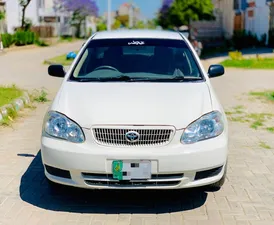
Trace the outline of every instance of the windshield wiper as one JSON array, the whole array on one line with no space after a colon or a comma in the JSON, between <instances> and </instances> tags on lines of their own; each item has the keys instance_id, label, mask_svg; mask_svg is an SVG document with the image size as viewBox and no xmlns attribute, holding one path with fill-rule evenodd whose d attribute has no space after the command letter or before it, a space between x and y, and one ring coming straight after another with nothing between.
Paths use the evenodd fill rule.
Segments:
<instances>
[{"instance_id":1,"label":"windshield wiper","mask_svg":"<svg viewBox=\"0 0 274 225\"><path fill-rule=\"evenodd\" d=\"M203 78L199 77L195 78L197 77L175 77L171 78L162 78L152 79L148 79L148 81L155 82L155 81L164 82L190 82L203 80Z\"/></svg>"},{"instance_id":2,"label":"windshield wiper","mask_svg":"<svg viewBox=\"0 0 274 225\"><path fill-rule=\"evenodd\" d=\"M113 81L114 82L118 81L131 82L145 81L146 82L188 82L204 80L200 77L188 77L178 76L171 78L149 78L139 77L141 78L135 77L131 77L123 75L122 76L114 77L95 78L87 78L75 79L75 81L82 82L91 82L95 81L96 82L109 82Z\"/></svg>"},{"instance_id":3,"label":"windshield wiper","mask_svg":"<svg viewBox=\"0 0 274 225\"><path fill-rule=\"evenodd\" d=\"M101 82L116 81L135 82L133 81L146 81L150 79L144 78L139 78L133 77L122 75L123 76L113 77L96 78L87 78L77 79L78 82L88 82L97 81Z\"/></svg>"}]
</instances>

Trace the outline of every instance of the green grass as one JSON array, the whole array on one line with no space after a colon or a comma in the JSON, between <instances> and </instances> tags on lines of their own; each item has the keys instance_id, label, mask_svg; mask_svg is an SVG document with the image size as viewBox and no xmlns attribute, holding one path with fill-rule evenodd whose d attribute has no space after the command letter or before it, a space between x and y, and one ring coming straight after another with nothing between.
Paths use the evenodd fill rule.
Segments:
<instances>
[{"instance_id":1,"label":"green grass","mask_svg":"<svg viewBox=\"0 0 274 225\"><path fill-rule=\"evenodd\" d=\"M256 121L252 123L250 127L254 129L258 129L258 128L263 126L264 125L262 121Z\"/></svg>"},{"instance_id":2,"label":"green grass","mask_svg":"<svg viewBox=\"0 0 274 225\"><path fill-rule=\"evenodd\" d=\"M0 107L10 103L17 98L21 97L23 95L23 91L18 88L14 85L10 86L0 86Z\"/></svg>"},{"instance_id":3,"label":"green grass","mask_svg":"<svg viewBox=\"0 0 274 225\"><path fill-rule=\"evenodd\" d=\"M260 98L264 98L271 101L274 101L274 91L265 91L263 92L250 92L249 95L254 96Z\"/></svg>"},{"instance_id":4,"label":"green grass","mask_svg":"<svg viewBox=\"0 0 274 225\"><path fill-rule=\"evenodd\" d=\"M251 128L254 129L262 128L272 133L274 133L274 127L270 127L266 128L264 123L268 120L271 120L274 116L273 114L265 113L253 113L249 114L244 112L243 110L244 110L243 106L237 106L233 108L233 111L227 111L226 114L227 115L229 120L235 122L245 123L249 123Z\"/></svg>"},{"instance_id":5,"label":"green grass","mask_svg":"<svg viewBox=\"0 0 274 225\"><path fill-rule=\"evenodd\" d=\"M73 59L71 59L67 60L66 57L67 54L63 54L65 55L60 55L44 61L44 64L52 64L52 63L56 64L60 64L64 66L68 66L71 65L72 61L73 63ZM78 54L78 51L75 51L76 54Z\"/></svg>"},{"instance_id":6,"label":"green grass","mask_svg":"<svg viewBox=\"0 0 274 225\"><path fill-rule=\"evenodd\" d=\"M274 133L274 127L267 127L266 130L272 133Z\"/></svg>"},{"instance_id":7,"label":"green grass","mask_svg":"<svg viewBox=\"0 0 274 225\"><path fill-rule=\"evenodd\" d=\"M10 126L13 121L18 117L18 113L14 110L16 109L11 108L7 108L7 116L3 118L0 122L0 126Z\"/></svg>"},{"instance_id":8,"label":"green grass","mask_svg":"<svg viewBox=\"0 0 274 225\"><path fill-rule=\"evenodd\" d=\"M244 111L244 106L240 105L239 105L235 107L234 106L233 111L227 111L225 112L227 116L228 115L229 117L229 115L242 114L244 113L243 109Z\"/></svg>"},{"instance_id":9,"label":"green grass","mask_svg":"<svg viewBox=\"0 0 274 225\"><path fill-rule=\"evenodd\" d=\"M260 142L260 147L266 149L271 149L271 147L264 142Z\"/></svg>"},{"instance_id":10,"label":"green grass","mask_svg":"<svg viewBox=\"0 0 274 225\"><path fill-rule=\"evenodd\" d=\"M250 69L274 69L274 58L264 58L256 59L258 58L253 58L251 59L244 59L240 60L230 59L224 60L224 61L220 63L225 67L243 68Z\"/></svg>"},{"instance_id":11,"label":"green grass","mask_svg":"<svg viewBox=\"0 0 274 225\"><path fill-rule=\"evenodd\" d=\"M30 98L32 102L34 101L40 103L48 102L50 100L47 98L48 94L45 90L35 90L30 94Z\"/></svg>"},{"instance_id":12,"label":"green grass","mask_svg":"<svg viewBox=\"0 0 274 225\"><path fill-rule=\"evenodd\" d=\"M253 119L253 122L250 127L254 129L259 129L257 128L262 127L264 126L264 122L268 119L270 119L274 116L272 114L264 113L251 113L253 114L248 114L247 117L251 119L252 121Z\"/></svg>"}]
</instances>

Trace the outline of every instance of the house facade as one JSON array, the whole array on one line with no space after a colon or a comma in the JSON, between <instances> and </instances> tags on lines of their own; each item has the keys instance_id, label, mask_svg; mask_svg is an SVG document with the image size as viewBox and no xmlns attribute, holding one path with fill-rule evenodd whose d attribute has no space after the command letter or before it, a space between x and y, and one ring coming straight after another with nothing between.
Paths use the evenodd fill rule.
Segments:
<instances>
[{"instance_id":1,"label":"house facade","mask_svg":"<svg viewBox=\"0 0 274 225\"><path fill-rule=\"evenodd\" d=\"M268 41L269 25L269 21L270 9L268 5L266 4L266 0L247 0L247 6L245 10L245 30L257 35L259 39L265 34Z\"/></svg>"},{"instance_id":2,"label":"house facade","mask_svg":"<svg viewBox=\"0 0 274 225\"><path fill-rule=\"evenodd\" d=\"M34 26L38 26L43 25L50 26L54 27L54 35L63 34L71 34L72 30L69 24L70 14L68 13L58 12L54 10L53 0L32 0L26 10L26 19L30 19L33 25ZM6 15L7 31L10 33L14 33L14 28L20 27L21 23L22 9L17 0L7 0L6 3Z\"/></svg>"},{"instance_id":3,"label":"house facade","mask_svg":"<svg viewBox=\"0 0 274 225\"><path fill-rule=\"evenodd\" d=\"M212 0L215 7L215 13L221 17L221 21L224 34L225 38L232 38L234 31L240 31L245 30L254 34L256 34L259 39L264 35L266 35L266 39L268 39L269 23L269 15L270 11L269 7L265 2L269 0Z\"/></svg>"},{"instance_id":4,"label":"house facade","mask_svg":"<svg viewBox=\"0 0 274 225\"><path fill-rule=\"evenodd\" d=\"M4 33L7 32L6 18L2 19L0 19L0 33ZM4 0L0 0L0 13L4 13L5 15L6 9L5 5L6 5Z\"/></svg>"},{"instance_id":5,"label":"house facade","mask_svg":"<svg viewBox=\"0 0 274 225\"><path fill-rule=\"evenodd\" d=\"M114 11L111 12L111 24L114 24L115 20L117 16L129 16L129 23L130 21L130 16L132 16L132 24L130 24L128 25L133 26L137 23L136 22L142 19L142 17L140 9L136 4L132 3L124 3L119 6L118 10ZM103 16L103 20L106 22L107 22L108 16L108 12L104 12Z\"/></svg>"},{"instance_id":6,"label":"house facade","mask_svg":"<svg viewBox=\"0 0 274 225\"><path fill-rule=\"evenodd\" d=\"M212 2L214 6L214 13L217 19L221 25L224 37L226 38L230 38L233 34L234 27L234 17L233 0L212 0Z\"/></svg>"}]
</instances>

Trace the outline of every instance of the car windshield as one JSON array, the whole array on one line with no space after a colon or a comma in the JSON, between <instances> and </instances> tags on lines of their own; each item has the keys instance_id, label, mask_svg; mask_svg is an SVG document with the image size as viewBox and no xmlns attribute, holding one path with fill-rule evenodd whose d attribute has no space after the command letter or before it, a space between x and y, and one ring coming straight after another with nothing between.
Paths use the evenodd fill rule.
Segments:
<instances>
[{"instance_id":1,"label":"car windshield","mask_svg":"<svg viewBox=\"0 0 274 225\"><path fill-rule=\"evenodd\" d=\"M122 82L140 82L138 81L147 82L192 82L203 81L204 79L193 54L187 44L183 40L141 39L104 39L102 40L91 40L90 42L85 48L78 60L70 78L72 80L82 82Z\"/></svg>"}]
</instances>

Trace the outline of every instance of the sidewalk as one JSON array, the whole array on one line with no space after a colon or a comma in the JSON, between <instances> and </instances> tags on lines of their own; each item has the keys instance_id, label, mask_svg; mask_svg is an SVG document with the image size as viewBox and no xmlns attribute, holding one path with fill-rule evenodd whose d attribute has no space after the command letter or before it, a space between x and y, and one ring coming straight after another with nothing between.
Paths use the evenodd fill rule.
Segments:
<instances>
[{"instance_id":1,"label":"sidewalk","mask_svg":"<svg viewBox=\"0 0 274 225\"><path fill-rule=\"evenodd\" d=\"M245 49L241 51L245 59L246 58L254 58L258 55L262 56L260 57L267 57L265 58L272 57L274 58L274 50L271 48L263 48L255 49L251 48L249 49ZM212 64L218 64L223 61L227 59L229 59L229 57L228 53L223 54L221 53L215 56L207 57L201 60L203 61Z\"/></svg>"}]
</instances>

